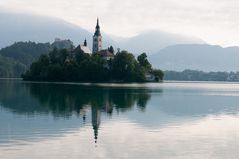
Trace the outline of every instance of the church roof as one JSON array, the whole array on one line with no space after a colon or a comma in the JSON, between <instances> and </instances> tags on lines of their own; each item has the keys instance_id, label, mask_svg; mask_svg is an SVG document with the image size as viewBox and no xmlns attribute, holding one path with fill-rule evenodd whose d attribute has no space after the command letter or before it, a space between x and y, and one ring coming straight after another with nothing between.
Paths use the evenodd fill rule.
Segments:
<instances>
[{"instance_id":1,"label":"church roof","mask_svg":"<svg viewBox=\"0 0 239 159\"><path fill-rule=\"evenodd\" d=\"M92 51L89 49L90 48L84 45L80 45L75 49L77 50L81 49L84 53L92 54Z\"/></svg>"},{"instance_id":2,"label":"church roof","mask_svg":"<svg viewBox=\"0 0 239 159\"><path fill-rule=\"evenodd\" d=\"M92 54L92 52L89 48L89 47L82 45L80 45L81 49L84 53Z\"/></svg>"},{"instance_id":3,"label":"church roof","mask_svg":"<svg viewBox=\"0 0 239 159\"><path fill-rule=\"evenodd\" d=\"M106 57L113 57L115 55L112 53L107 49L103 50L102 49L99 53L101 56Z\"/></svg>"}]
</instances>

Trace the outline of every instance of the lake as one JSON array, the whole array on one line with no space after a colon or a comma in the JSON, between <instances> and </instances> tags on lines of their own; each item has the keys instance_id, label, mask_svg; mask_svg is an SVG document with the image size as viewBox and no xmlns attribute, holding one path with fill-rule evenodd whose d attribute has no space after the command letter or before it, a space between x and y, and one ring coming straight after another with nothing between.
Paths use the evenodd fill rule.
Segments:
<instances>
[{"instance_id":1,"label":"lake","mask_svg":"<svg viewBox=\"0 0 239 159\"><path fill-rule=\"evenodd\" d=\"M37 83L23 82L20 80L8 80L0 80L0 159L135 159L209 159L239 159L239 83L225 83L173 82L140 84L88 84L66 83Z\"/></svg>"}]
</instances>

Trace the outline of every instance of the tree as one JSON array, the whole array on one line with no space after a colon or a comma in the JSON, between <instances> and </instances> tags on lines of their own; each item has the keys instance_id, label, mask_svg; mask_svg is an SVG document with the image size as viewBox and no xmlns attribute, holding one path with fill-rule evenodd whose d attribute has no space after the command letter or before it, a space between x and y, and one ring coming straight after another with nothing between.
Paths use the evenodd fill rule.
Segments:
<instances>
[{"instance_id":1,"label":"tree","mask_svg":"<svg viewBox=\"0 0 239 159\"><path fill-rule=\"evenodd\" d=\"M62 63L62 66L65 62L67 58L67 56L68 58L70 54L68 50L67 49L63 49L59 51L59 61L61 65Z\"/></svg>"},{"instance_id":2,"label":"tree","mask_svg":"<svg viewBox=\"0 0 239 159\"><path fill-rule=\"evenodd\" d=\"M39 65L46 66L47 67L50 63L50 61L48 55L44 54L42 55L41 55L38 62L41 64Z\"/></svg>"},{"instance_id":3,"label":"tree","mask_svg":"<svg viewBox=\"0 0 239 159\"><path fill-rule=\"evenodd\" d=\"M49 54L49 56L51 63L56 64L58 61L58 49L55 47Z\"/></svg>"},{"instance_id":4,"label":"tree","mask_svg":"<svg viewBox=\"0 0 239 159\"><path fill-rule=\"evenodd\" d=\"M113 54L114 54L114 50L113 46L110 46L108 49L108 51L112 53Z\"/></svg>"},{"instance_id":5,"label":"tree","mask_svg":"<svg viewBox=\"0 0 239 159\"><path fill-rule=\"evenodd\" d=\"M163 80L164 74L164 72L163 71L158 69L154 69L153 71L152 69L152 74L155 76L155 80L158 81Z\"/></svg>"},{"instance_id":6,"label":"tree","mask_svg":"<svg viewBox=\"0 0 239 159\"><path fill-rule=\"evenodd\" d=\"M137 62L132 54L131 54L126 51L122 51L122 52L117 53L113 61L112 71L113 73L113 77L116 81L117 80L129 82L134 81L135 79L136 70Z\"/></svg>"},{"instance_id":7,"label":"tree","mask_svg":"<svg viewBox=\"0 0 239 159\"><path fill-rule=\"evenodd\" d=\"M63 75L63 67L59 64L53 64L49 66L47 70L48 70L47 72L47 76L46 80L53 81L62 81L64 80Z\"/></svg>"},{"instance_id":8,"label":"tree","mask_svg":"<svg viewBox=\"0 0 239 159\"><path fill-rule=\"evenodd\" d=\"M147 58L147 57L146 53L143 53L137 57L138 63L139 61L140 66L144 67L144 68L147 72L151 71L152 67Z\"/></svg>"},{"instance_id":9,"label":"tree","mask_svg":"<svg viewBox=\"0 0 239 159\"><path fill-rule=\"evenodd\" d=\"M83 61L85 60L89 60L90 59L90 55L85 53L82 51L77 51L75 55L76 62L79 64Z\"/></svg>"}]
</instances>

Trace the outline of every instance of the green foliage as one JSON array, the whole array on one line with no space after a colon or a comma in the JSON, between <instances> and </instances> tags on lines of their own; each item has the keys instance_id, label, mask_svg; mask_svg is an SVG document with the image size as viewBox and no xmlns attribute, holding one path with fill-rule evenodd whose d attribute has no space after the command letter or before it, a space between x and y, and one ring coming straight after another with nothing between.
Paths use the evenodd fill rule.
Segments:
<instances>
[{"instance_id":1,"label":"green foliage","mask_svg":"<svg viewBox=\"0 0 239 159\"><path fill-rule=\"evenodd\" d=\"M20 77L21 73L26 71L26 66L10 58L4 57L0 55L0 77L11 78Z\"/></svg>"},{"instance_id":2,"label":"green foliage","mask_svg":"<svg viewBox=\"0 0 239 159\"><path fill-rule=\"evenodd\" d=\"M153 70L152 69L152 67L147 58L147 57L146 53L143 53L137 57L138 63L139 61L140 66L144 67L146 70L147 71Z\"/></svg>"},{"instance_id":3,"label":"green foliage","mask_svg":"<svg viewBox=\"0 0 239 159\"><path fill-rule=\"evenodd\" d=\"M121 51L119 50L113 59L107 61L102 58L98 53L91 56L89 54L85 54L81 49L76 48L74 52L70 51L74 48L71 41L62 41L60 42L56 42L51 45L48 43L20 42L14 44L1 50L0 51L0 77L20 77L20 75L24 73L22 77L26 80L53 81L72 81L95 82L105 82L109 81L122 82L142 82L146 81L146 74L155 74L152 69L151 65L147 59L147 55L144 53L137 57L137 61L134 56L126 51ZM111 46L107 49L113 53L115 52L113 47ZM157 73L158 79L162 79L163 75ZM67 48L58 50L58 48L64 48L65 46L69 46ZM27 67L29 71L26 71Z\"/></svg>"},{"instance_id":4,"label":"green foliage","mask_svg":"<svg viewBox=\"0 0 239 159\"><path fill-rule=\"evenodd\" d=\"M51 61L53 64L57 63L58 59L58 51L56 47L49 53L49 57Z\"/></svg>"},{"instance_id":5,"label":"green foliage","mask_svg":"<svg viewBox=\"0 0 239 159\"><path fill-rule=\"evenodd\" d=\"M85 60L88 61L90 60L90 55L89 54L85 54L82 50L78 51L77 51L75 55L76 61L78 64L79 64Z\"/></svg>"},{"instance_id":6,"label":"green foliage","mask_svg":"<svg viewBox=\"0 0 239 159\"><path fill-rule=\"evenodd\" d=\"M153 69L152 72L152 73L155 77L155 81L162 81L164 76L164 72L161 70L157 69Z\"/></svg>"},{"instance_id":7,"label":"green foliage","mask_svg":"<svg viewBox=\"0 0 239 159\"><path fill-rule=\"evenodd\" d=\"M0 50L0 77L9 78L13 78L20 77L22 73L26 72L27 67L29 67L32 62L36 60L41 54L49 52L51 48L50 44L48 43L43 43L25 42L19 42L7 47Z\"/></svg>"},{"instance_id":8,"label":"green foliage","mask_svg":"<svg viewBox=\"0 0 239 159\"><path fill-rule=\"evenodd\" d=\"M121 81L131 81L133 77L132 76L134 72L135 66L135 59L133 55L126 52L127 51L123 51L121 52L116 54L116 55L113 61L112 69L113 77Z\"/></svg>"},{"instance_id":9,"label":"green foliage","mask_svg":"<svg viewBox=\"0 0 239 159\"><path fill-rule=\"evenodd\" d=\"M31 67L29 66L35 61L43 54L45 54L51 51L51 54L49 54L50 61L53 63L57 63L57 61L61 60L61 64L63 64L68 56L68 51L62 49L60 53L54 48L65 48L70 49L74 48L73 43L69 40L62 41L57 41L52 44L48 43L23 42L18 42L8 47L4 48L0 50L0 55L2 55L0 61L0 77L19 77L25 72L27 67Z\"/></svg>"},{"instance_id":10,"label":"green foliage","mask_svg":"<svg viewBox=\"0 0 239 159\"><path fill-rule=\"evenodd\" d=\"M65 49L61 50L57 50L55 47L48 55L41 55L38 61L33 63L30 68L23 76L24 80L54 81L70 81L93 82L107 82L111 81L120 82L144 82L146 73L152 72L150 63L148 63L147 56L142 55L137 59L141 59L141 63L136 60L134 56L126 51L122 51L117 53L114 58L108 61L103 58L98 54L89 55L84 53L80 49L73 53ZM161 80L161 74L157 74L155 70L155 72ZM143 56L145 58L139 58Z\"/></svg>"}]
</instances>

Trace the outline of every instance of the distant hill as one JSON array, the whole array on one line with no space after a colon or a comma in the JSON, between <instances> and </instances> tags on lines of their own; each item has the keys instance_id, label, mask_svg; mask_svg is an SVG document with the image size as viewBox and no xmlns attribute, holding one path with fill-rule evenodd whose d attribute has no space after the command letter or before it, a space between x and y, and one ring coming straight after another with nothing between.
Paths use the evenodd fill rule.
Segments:
<instances>
[{"instance_id":1,"label":"distant hill","mask_svg":"<svg viewBox=\"0 0 239 159\"><path fill-rule=\"evenodd\" d=\"M149 31L145 32L133 37L129 38L120 38L114 37L114 40L117 41L120 47L120 48L125 49L135 54L141 54L142 52L146 52L147 54L151 54L156 53L160 50L166 47L171 45L182 44L201 44L206 43L199 39L175 34L154 30L156 31Z\"/></svg>"},{"instance_id":2,"label":"distant hill","mask_svg":"<svg viewBox=\"0 0 239 159\"><path fill-rule=\"evenodd\" d=\"M219 46L215 46L203 44L202 45L198 44L193 44L191 45L176 45L167 47L155 54L150 56L149 58L154 67L157 67L166 70L182 71L186 69L206 71L239 71L239 47L233 47L223 48Z\"/></svg>"},{"instance_id":3,"label":"distant hill","mask_svg":"<svg viewBox=\"0 0 239 159\"><path fill-rule=\"evenodd\" d=\"M42 54L48 53L51 48L51 47L50 43L44 43L26 42L17 42L10 46L2 49L0 50L0 54L5 57L11 58L18 62L19 62L25 65L29 65Z\"/></svg>"},{"instance_id":4,"label":"distant hill","mask_svg":"<svg viewBox=\"0 0 239 159\"><path fill-rule=\"evenodd\" d=\"M93 33L88 31L84 29L79 26L72 24L60 19L49 17L36 15L32 15L20 13L11 13L0 11L0 33L1 37L0 44L0 48L3 48L7 46L11 45L16 42L23 41L31 41L44 43L51 42L56 38L69 39L73 42L75 46L83 42L87 38L90 49L92 46L92 37ZM138 35L133 37L125 38L110 36L104 33L104 24L100 24L101 26L101 30L103 33L103 47L107 47L112 45L116 48L126 49L135 54L139 54L143 52L150 54L158 52L161 49L170 45L181 44L204 43L202 40L190 37L183 36L159 31L149 31ZM88 29L94 29L95 25ZM83 16L78 18L84 18Z\"/></svg>"},{"instance_id":5,"label":"distant hill","mask_svg":"<svg viewBox=\"0 0 239 159\"><path fill-rule=\"evenodd\" d=\"M13 59L5 57L4 58L1 54L0 57L0 78L5 78L20 77L22 73L26 71L26 65L23 64L18 62Z\"/></svg>"},{"instance_id":6,"label":"distant hill","mask_svg":"<svg viewBox=\"0 0 239 159\"><path fill-rule=\"evenodd\" d=\"M181 72L171 71L164 71L164 78L165 80L182 81L223 81L234 82L238 82L239 80L239 72L207 72L191 70L185 70Z\"/></svg>"},{"instance_id":7,"label":"distant hill","mask_svg":"<svg viewBox=\"0 0 239 159\"><path fill-rule=\"evenodd\" d=\"M84 41L85 39L87 39L90 46L92 45L92 33L76 25L72 24L60 19L49 17L36 15L32 15L20 13L12 13L0 11L0 33L1 37L0 44L0 48L2 48L11 45L16 42L23 41L31 41L44 43L49 42L53 42L54 38L68 39L72 40L76 46ZM103 34L104 38L104 45L107 46L112 44L113 46L114 42L108 35ZM94 27L96 26L91 26Z\"/></svg>"}]
</instances>

